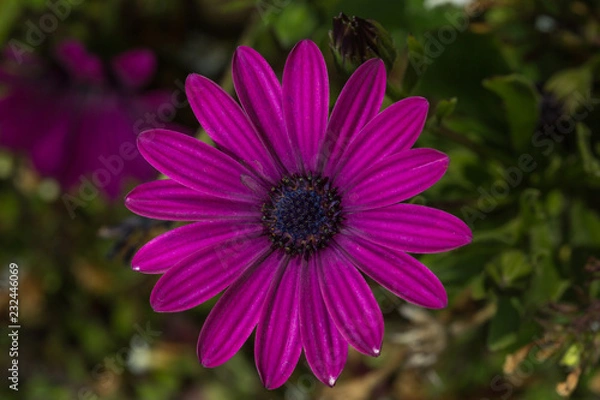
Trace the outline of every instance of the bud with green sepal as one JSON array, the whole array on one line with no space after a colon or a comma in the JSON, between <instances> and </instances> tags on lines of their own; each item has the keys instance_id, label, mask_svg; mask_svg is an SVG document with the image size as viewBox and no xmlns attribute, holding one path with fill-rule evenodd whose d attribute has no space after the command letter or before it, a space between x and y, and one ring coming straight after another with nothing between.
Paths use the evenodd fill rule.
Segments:
<instances>
[{"instance_id":1,"label":"bud with green sepal","mask_svg":"<svg viewBox=\"0 0 600 400\"><path fill-rule=\"evenodd\" d=\"M355 16L349 17L342 13L340 15L333 18L333 30L329 32L330 44L336 65L341 71L349 75L361 64L365 61L372 58L379 58L383 60L389 72L392 68L397 56L397 52L390 34L377 22L373 20L360 18Z\"/></svg>"}]
</instances>

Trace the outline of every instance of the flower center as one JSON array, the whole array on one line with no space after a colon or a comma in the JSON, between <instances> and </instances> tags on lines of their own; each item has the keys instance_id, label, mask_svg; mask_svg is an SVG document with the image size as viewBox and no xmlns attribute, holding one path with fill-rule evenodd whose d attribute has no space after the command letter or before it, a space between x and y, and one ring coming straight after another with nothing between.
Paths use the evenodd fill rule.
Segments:
<instances>
[{"instance_id":1,"label":"flower center","mask_svg":"<svg viewBox=\"0 0 600 400\"><path fill-rule=\"evenodd\" d=\"M332 187L327 178L309 175L305 176L295 175L289 177L285 177L275 186L271 188L269 198L262 207L263 216L262 218L266 231L275 247L282 248L290 255L302 255L307 257L319 249L326 247L332 236L338 232L342 218L341 198L337 193L337 189Z\"/></svg>"}]
</instances>

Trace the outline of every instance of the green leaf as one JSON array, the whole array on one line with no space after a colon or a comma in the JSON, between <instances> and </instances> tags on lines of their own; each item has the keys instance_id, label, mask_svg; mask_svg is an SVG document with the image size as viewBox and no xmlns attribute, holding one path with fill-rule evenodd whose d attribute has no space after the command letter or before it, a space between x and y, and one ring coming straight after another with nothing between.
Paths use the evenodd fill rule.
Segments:
<instances>
[{"instance_id":1,"label":"green leaf","mask_svg":"<svg viewBox=\"0 0 600 400\"><path fill-rule=\"evenodd\" d=\"M518 280L530 274L533 269L531 264L524 253L518 250L508 250L497 257L491 262L486 265L486 270L498 285L503 288L512 287L516 285Z\"/></svg>"},{"instance_id":2,"label":"green leaf","mask_svg":"<svg viewBox=\"0 0 600 400\"><path fill-rule=\"evenodd\" d=\"M591 148L590 137L591 139L591 131L586 125L579 123L576 128L577 136L577 141L579 152L583 161L583 167L585 172L595 177L600 177L600 161L595 157Z\"/></svg>"},{"instance_id":3,"label":"green leaf","mask_svg":"<svg viewBox=\"0 0 600 400\"><path fill-rule=\"evenodd\" d=\"M553 93L555 97L565 105L565 111L568 115L572 115L582 104L582 99L586 94L590 93L593 81L593 69L587 65L582 67L563 70L558 72L548 80L544 88L545 90Z\"/></svg>"},{"instance_id":4,"label":"green leaf","mask_svg":"<svg viewBox=\"0 0 600 400\"><path fill-rule=\"evenodd\" d=\"M567 350L564 354L559 364L564 366L573 368L579 365L581 360L581 356L584 351L584 346L580 343L573 343Z\"/></svg>"},{"instance_id":5,"label":"green leaf","mask_svg":"<svg viewBox=\"0 0 600 400\"><path fill-rule=\"evenodd\" d=\"M517 307L518 301L516 298L502 297L497 301L497 312L490 324L487 340L487 346L492 351L496 351L501 350L511 345L516 341L520 323L520 315Z\"/></svg>"},{"instance_id":6,"label":"green leaf","mask_svg":"<svg viewBox=\"0 0 600 400\"><path fill-rule=\"evenodd\" d=\"M441 100L438 104L435 111L435 115L439 122L440 122L445 118L449 117L454 111L456 107L457 103L457 97L453 97L447 100Z\"/></svg>"},{"instance_id":7,"label":"green leaf","mask_svg":"<svg viewBox=\"0 0 600 400\"><path fill-rule=\"evenodd\" d=\"M550 216L557 217L562 214L565 208L565 198L563 194L562 194L560 190L552 190L548 195L546 199L546 208Z\"/></svg>"},{"instance_id":8,"label":"green leaf","mask_svg":"<svg viewBox=\"0 0 600 400\"><path fill-rule=\"evenodd\" d=\"M274 13L279 13L273 24L274 33L279 41L284 47L289 48L302 39L311 36L314 30L317 28L318 22L312 10L306 5L298 3L290 3L285 8L279 9L275 9Z\"/></svg>"},{"instance_id":9,"label":"green leaf","mask_svg":"<svg viewBox=\"0 0 600 400\"><path fill-rule=\"evenodd\" d=\"M531 140L531 136L535 130L539 117L539 112L540 96L531 81L524 77L519 75L513 74L514 75L502 76L488 79L483 82L483 86L500 96L504 104L510 129L512 145L518 151L525 151Z\"/></svg>"},{"instance_id":10,"label":"green leaf","mask_svg":"<svg viewBox=\"0 0 600 400\"><path fill-rule=\"evenodd\" d=\"M471 297L475 300L482 300L486 298L487 294L487 290L485 284L485 274L481 273L471 280L469 284L469 287L471 291Z\"/></svg>"},{"instance_id":11,"label":"green leaf","mask_svg":"<svg viewBox=\"0 0 600 400\"><path fill-rule=\"evenodd\" d=\"M600 217L597 212L594 211L589 208L581 201L577 201L570 207L570 231L568 236L570 240L570 244L574 246L588 246L593 247L600 246Z\"/></svg>"},{"instance_id":12,"label":"green leaf","mask_svg":"<svg viewBox=\"0 0 600 400\"><path fill-rule=\"evenodd\" d=\"M22 2L18 0L3 0L0 4L0 43L4 43L7 37L18 17L21 11Z\"/></svg>"},{"instance_id":13,"label":"green leaf","mask_svg":"<svg viewBox=\"0 0 600 400\"><path fill-rule=\"evenodd\" d=\"M528 307L535 307L552 302L558 301L570 285L570 281L562 279L558 272L556 264L554 263L550 254L539 254L534 261L534 269L535 273L532 275L530 287L524 294L524 301Z\"/></svg>"},{"instance_id":14,"label":"green leaf","mask_svg":"<svg viewBox=\"0 0 600 400\"><path fill-rule=\"evenodd\" d=\"M410 94L419 82L421 77L428 67L433 61L425 54L425 50L421 44L412 34L407 37L406 55L408 59L406 70L403 77L402 90L406 95Z\"/></svg>"}]
</instances>

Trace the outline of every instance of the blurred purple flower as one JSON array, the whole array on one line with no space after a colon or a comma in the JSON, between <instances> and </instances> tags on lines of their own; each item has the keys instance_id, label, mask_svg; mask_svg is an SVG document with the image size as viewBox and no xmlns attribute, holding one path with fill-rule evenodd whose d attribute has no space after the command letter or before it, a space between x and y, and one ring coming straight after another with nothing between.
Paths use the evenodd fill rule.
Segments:
<instances>
[{"instance_id":1,"label":"blurred purple flower","mask_svg":"<svg viewBox=\"0 0 600 400\"><path fill-rule=\"evenodd\" d=\"M165 91L142 92L141 88L151 80L155 73L156 63L155 55L148 49L136 49L125 52L112 59L109 67L105 66L97 56L87 52L81 43L71 40L60 43L50 61L31 54L19 55L6 51L4 61L0 67L0 146L28 154L34 166L41 175L55 178L64 189L70 189L88 177L111 198L117 197L125 180L129 178L146 181L156 176L155 170L140 156L135 147L135 140L148 112L156 112L159 105L169 101L171 95Z\"/></svg>"},{"instance_id":2,"label":"blurred purple flower","mask_svg":"<svg viewBox=\"0 0 600 400\"><path fill-rule=\"evenodd\" d=\"M367 355L377 356L381 350L384 328L382 313L361 271L401 298L424 307L439 308L447 305L447 295L440 281L427 267L405 252L428 253L447 251L469 243L473 237L468 227L454 216L429 207L399 203L429 188L445 173L449 160L444 154L432 149L411 149L425 124L428 102L417 96L397 102L379 113L385 93L386 77L383 61L374 58L362 64L345 85L328 119L329 87L325 61L316 44L303 40L292 51L285 66L282 85L266 61L252 48L239 47L233 59L233 80L242 107L213 82L199 75L188 76L186 92L196 117L219 148L214 148L186 135L166 130L154 130L141 134L137 144L145 159L170 178L140 185L125 198L129 210L154 219L199 221L173 230L156 238L141 248L132 261L134 269L146 273L163 273L151 295L151 305L158 312L175 312L193 308L227 288L207 318L198 340L198 356L203 365L214 368L234 356L256 327L255 353L257 369L265 386L272 389L284 384L293 371L303 350L314 375L332 387L346 363L348 344Z\"/></svg>"}]
</instances>

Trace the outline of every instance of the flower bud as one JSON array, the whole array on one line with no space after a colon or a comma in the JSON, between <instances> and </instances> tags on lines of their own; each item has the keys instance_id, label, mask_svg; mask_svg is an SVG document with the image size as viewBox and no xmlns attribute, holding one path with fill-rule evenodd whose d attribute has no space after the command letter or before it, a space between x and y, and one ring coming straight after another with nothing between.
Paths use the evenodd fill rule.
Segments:
<instances>
[{"instance_id":1,"label":"flower bud","mask_svg":"<svg viewBox=\"0 0 600 400\"><path fill-rule=\"evenodd\" d=\"M365 61L372 58L379 58L383 60L388 71L391 69L396 58L397 54L391 35L377 22L373 20L360 18L355 16L349 17L342 13L338 16L333 18L333 30L329 32L330 44L336 64L341 70L349 74L353 72L357 67Z\"/></svg>"}]
</instances>

